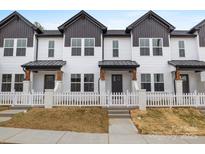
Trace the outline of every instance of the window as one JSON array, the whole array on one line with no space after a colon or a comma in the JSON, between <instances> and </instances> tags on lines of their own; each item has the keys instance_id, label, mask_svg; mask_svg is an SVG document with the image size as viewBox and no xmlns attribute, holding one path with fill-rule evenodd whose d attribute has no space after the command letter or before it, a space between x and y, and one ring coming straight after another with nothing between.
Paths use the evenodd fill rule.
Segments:
<instances>
[{"instance_id":1,"label":"window","mask_svg":"<svg viewBox=\"0 0 205 154\"><path fill-rule=\"evenodd\" d=\"M71 40L71 44L72 50L71 48L72 52L71 50L72 54L71 52L72 56L81 56L81 39L79 38L72 38Z\"/></svg>"},{"instance_id":2,"label":"window","mask_svg":"<svg viewBox=\"0 0 205 154\"><path fill-rule=\"evenodd\" d=\"M164 91L164 78L163 74L154 74L154 90L157 91Z\"/></svg>"},{"instance_id":3,"label":"window","mask_svg":"<svg viewBox=\"0 0 205 154\"><path fill-rule=\"evenodd\" d=\"M162 56L162 39L158 39L154 38L156 39L152 39L153 52L153 56Z\"/></svg>"},{"instance_id":4,"label":"window","mask_svg":"<svg viewBox=\"0 0 205 154\"><path fill-rule=\"evenodd\" d=\"M142 39L139 39L140 49L140 56L149 56L150 54L149 41L149 39L148 38L144 39L140 38Z\"/></svg>"},{"instance_id":5,"label":"window","mask_svg":"<svg viewBox=\"0 0 205 154\"><path fill-rule=\"evenodd\" d=\"M113 57L119 57L119 44L118 40L113 40L112 44L113 46Z\"/></svg>"},{"instance_id":6,"label":"window","mask_svg":"<svg viewBox=\"0 0 205 154\"><path fill-rule=\"evenodd\" d=\"M49 41L48 48L48 57L54 57L54 53L55 43L54 41Z\"/></svg>"},{"instance_id":7,"label":"window","mask_svg":"<svg viewBox=\"0 0 205 154\"><path fill-rule=\"evenodd\" d=\"M12 78L12 74L3 74L2 77L2 90L1 88L2 92L10 92L11 90L11 84Z\"/></svg>"},{"instance_id":8,"label":"window","mask_svg":"<svg viewBox=\"0 0 205 154\"><path fill-rule=\"evenodd\" d=\"M84 41L85 48L83 49L85 50L84 53L85 51L84 55L87 56L94 56L94 39L93 38L89 39L91 38L85 38Z\"/></svg>"},{"instance_id":9,"label":"window","mask_svg":"<svg viewBox=\"0 0 205 154\"><path fill-rule=\"evenodd\" d=\"M84 91L87 92L93 92L94 90L94 74L84 74Z\"/></svg>"},{"instance_id":10,"label":"window","mask_svg":"<svg viewBox=\"0 0 205 154\"><path fill-rule=\"evenodd\" d=\"M15 81L14 88L16 92L22 92L23 90L23 86L24 74L15 74Z\"/></svg>"},{"instance_id":11,"label":"window","mask_svg":"<svg viewBox=\"0 0 205 154\"><path fill-rule=\"evenodd\" d=\"M81 91L81 75L79 74L71 74L71 92L77 92Z\"/></svg>"},{"instance_id":12,"label":"window","mask_svg":"<svg viewBox=\"0 0 205 154\"><path fill-rule=\"evenodd\" d=\"M146 89L146 91L151 91L151 75L149 74L141 74L141 89Z\"/></svg>"},{"instance_id":13,"label":"window","mask_svg":"<svg viewBox=\"0 0 205 154\"><path fill-rule=\"evenodd\" d=\"M26 52L27 40L25 39L18 39L17 42L16 56L26 56Z\"/></svg>"},{"instance_id":14,"label":"window","mask_svg":"<svg viewBox=\"0 0 205 154\"><path fill-rule=\"evenodd\" d=\"M4 56L13 56L14 44L14 40L12 39L6 39L4 42Z\"/></svg>"},{"instance_id":15,"label":"window","mask_svg":"<svg viewBox=\"0 0 205 154\"><path fill-rule=\"evenodd\" d=\"M178 42L179 52L179 57L185 57L185 45L184 41L180 41Z\"/></svg>"}]
</instances>

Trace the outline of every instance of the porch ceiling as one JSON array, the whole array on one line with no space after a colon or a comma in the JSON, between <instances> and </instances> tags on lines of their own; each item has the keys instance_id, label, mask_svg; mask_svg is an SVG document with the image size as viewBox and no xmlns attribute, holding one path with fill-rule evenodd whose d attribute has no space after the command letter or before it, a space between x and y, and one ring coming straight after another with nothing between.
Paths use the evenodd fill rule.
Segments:
<instances>
[{"instance_id":1,"label":"porch ceiling","mask_svg":"<svg viewBox=\"0 0 205 154\"><path fill-rule=\"evenodd\" d=\"M99 67L104 68L135 68L140 66L136 61L126 60L102 60L104 61L99 61L99 64L98 62Z\"/></svg>"},{"instance_id":2,"label":"porch ceiling","mask_svg":"<svg viewBox=\"0 0 205 154\"><path fill-rule=\"evenodd\" d=\"M34 70L39 70L37 69L42 70L42 69L53 70L60 69L62 66L66 64L66 61L60 60L39 60L35 61L31 61L25 64L21 65L24 68Z\"/></svg>"},{"instance_id":3,"label":"porch ceiling","mask_svg":"<svg viewBox=\"0 0 205 154\"><path fill-rule=\"evenodd\" d=\"M172 61L168 61L168 64L173 66L179 69L183 69L198 70L205 70L205 63L204 61L192 60L170 60Z\"/></svg>"}]
</instances>

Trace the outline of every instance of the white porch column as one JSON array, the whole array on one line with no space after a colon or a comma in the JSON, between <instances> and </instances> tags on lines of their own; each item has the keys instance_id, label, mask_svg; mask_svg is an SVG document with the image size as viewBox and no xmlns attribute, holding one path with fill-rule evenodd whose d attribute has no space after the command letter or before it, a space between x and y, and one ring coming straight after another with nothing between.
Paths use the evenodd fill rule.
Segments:
<instances>
[{"instance_id":1,"label":"white porch column","mask_svg":"<svg viewBox=\"0 0 205 154\"><path fill-rule=\"evenodd\" d=\"M137 70L135 67L134 70L133 68L131 72L132 78L131 84L132 88L131 86L132 89L132 92L135 92L139 90L139 87L137 81Z\"/></svg>"},{"instance_id":2,"label":"white porch column","mask_svg":"<svg viewBox=\"0 0 205 154\"><path fill-rule=\"evenodd\" d=\"M56 76L55 85L54 92L62 92L63 88L61 87L63 86L62 83L63 85L62 78L62 72L60 69L58 72L57 70Z\"/></svg>"},{"instance_id":3,"label":"white porch column","mask_svg":"<svg viewBox=\"0 0 205 154\"><path fill-rule=\"evenodd\" d=\"M25 74L25 80L23 82L23 92L28 93L31 91L31 86L30 75L31 71L28 69L26 69Z\"/></svg>"},{"instance_id":4,"label":"white porch column","mask_svg":"<svg viewBox=\"0 0 205 154\"><path fill-rule=\"evenodd\" d=\"M100 90L101 95L102 94L106 93L105 80L105 70L101 68L100 71L100 84L99 82Z\"/></svg>"},{"instance_id":5,"label":"white porch column","mask_svg":"<svg viewBox=\"0 0 205 154\"><path fill-rule=\"evenodd\" d=\"M175 77L175 81L176 93L177 95L181 95L183 92L182 86L182 82L179 70L180 69L176 68Z\"/></svg>"},{"instance_id":6,"label":"white porch column","mask_svg":"<svg viewBox=\"0 0 205 154\"><path fill-rule=\"evenodd\" d=\"M51 89L45 89L45 97L44 98L45 108L52 108L54 99L53 100L54 91Z\"/></svg>"}]
</instances>

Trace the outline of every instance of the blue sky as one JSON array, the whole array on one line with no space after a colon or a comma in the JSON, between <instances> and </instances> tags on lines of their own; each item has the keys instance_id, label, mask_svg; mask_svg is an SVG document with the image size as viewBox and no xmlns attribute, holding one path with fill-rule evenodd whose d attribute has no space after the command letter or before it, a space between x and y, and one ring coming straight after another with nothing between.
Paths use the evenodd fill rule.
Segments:
<instances>
[{"instance_id":1,"label":"blue sky","mask_svg":"<svg viewBox=\"0 0 205 154\"><path fill-rule=\"evenodd\" d=\"M108 27L108 29L123 29L148 11L149 10L121 10L117 11L117 10L113 11L109 10L86 10L86 11L98 20ZM67 20L74 15L80 11L78 10L67 10L51 11L45 10L47 11L34 11L30 10L20 11L21 10L17 11L20 13L25 17L32 22L38 21L45 29L55 29ZM189 29L191 28L202 20L205 19L205 10L201 11L200 10L192 11L188 10L184 11L176 11L154 10L156 13L176 27L176 29ZM0 20L1 20L14 11L0 11Z\"/></svg>"}]
</instances>

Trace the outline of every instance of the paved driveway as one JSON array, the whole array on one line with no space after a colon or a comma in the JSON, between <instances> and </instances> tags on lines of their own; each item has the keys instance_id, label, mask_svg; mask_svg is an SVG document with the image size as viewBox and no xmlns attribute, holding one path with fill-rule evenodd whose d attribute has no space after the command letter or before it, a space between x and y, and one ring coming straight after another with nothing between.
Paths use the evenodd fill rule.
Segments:
<instances>
[{"instance_id":1,"label":"paved driveway","mask_svg":"<svg viewBox=\"0 0 205 154\"><path fill-rule=\"evenodd\" d=\"M52 131L42 130L26 129L10 128L0 127L0 142L15 143L48 143L69 144L125 144L180 144L186 144L190 143L203 144L205 143L205 137L191 136L173 136L151 135L142 135L138 134L137 130L130 119L110 119L110 125L108 134L94 133L81 133L65 131Z\"/></svg>"}]
</instances>

